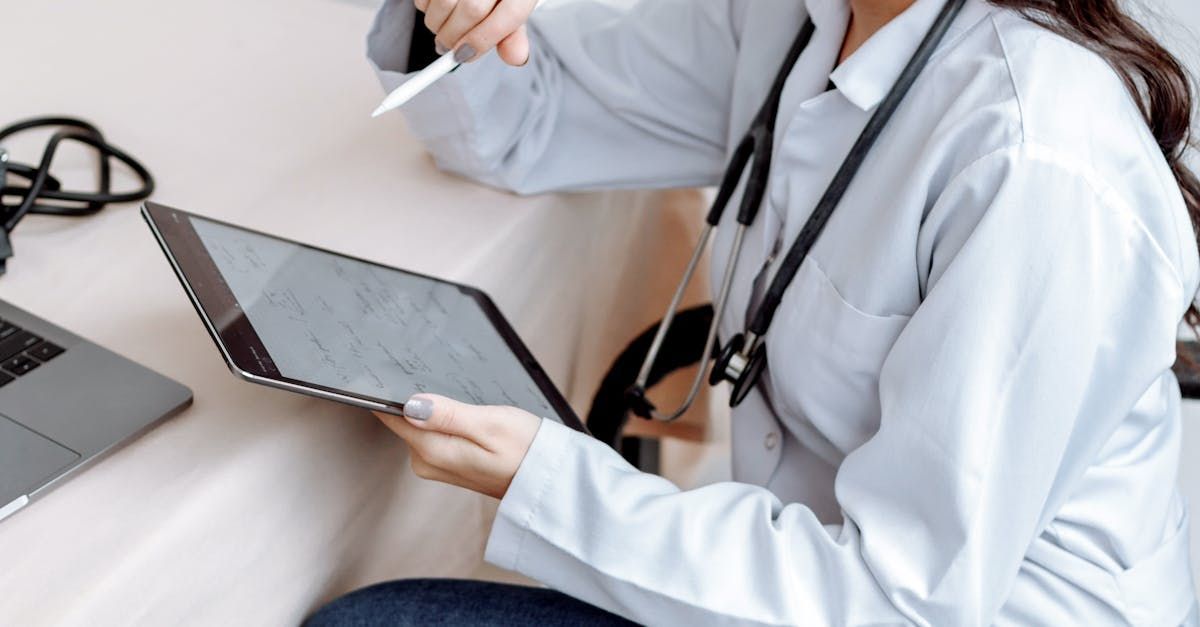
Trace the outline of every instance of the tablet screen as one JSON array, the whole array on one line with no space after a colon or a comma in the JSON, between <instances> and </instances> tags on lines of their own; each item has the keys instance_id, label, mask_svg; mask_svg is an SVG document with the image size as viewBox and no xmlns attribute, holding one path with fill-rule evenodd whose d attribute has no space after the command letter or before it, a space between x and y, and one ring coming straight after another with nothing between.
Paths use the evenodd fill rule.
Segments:
<instances>
[{"instance_id":1,"label":"tablet screen","mask_svg":"<svg viewBox=\"0 0 1200 627\"><path fill-rule=\"evenodd\" d=\"M234 299L270 358L258 360L273 366L282 377L400 404L416 392L434 392L469 403L512 405L544 417L558 419L557 412L472 293L457 285L342 256L190 215L189 222Z\"/></svg>"}]
</instances>

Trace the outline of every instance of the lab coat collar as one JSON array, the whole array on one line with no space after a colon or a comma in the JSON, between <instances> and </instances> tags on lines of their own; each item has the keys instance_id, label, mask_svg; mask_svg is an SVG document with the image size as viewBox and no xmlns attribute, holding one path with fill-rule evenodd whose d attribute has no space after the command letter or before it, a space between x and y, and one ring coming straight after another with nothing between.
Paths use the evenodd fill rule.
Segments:
<instances>
[{"instance_id":1,"label":"lab coat collar","mask_svg":"<svg viewBox=\"0 0 1200 627\"><path fill-rule=\"evenodd\" d=\"M883 27L831 73L830 79L842 94L855 105L866 112L875 108L891 89L937 17L944 4L942 0L917 0L910 7ZM996 9L984 0L968 0L939 46L938 54L953 45L956 39ZM820 29L823 21L829 26L844 30L848 27L849 9L848 0L806 0L815 25ZM838 25L839 9L841 17Z\"/></svg>"},{"instance_id":2,"label":"lab coat collar","mask_svg":"<svg viewBox=\"0 0 1200 627\"><path fill-rule=\"evenodd\" d=\"M848 0L806 0L807 11L818 31L836 33L839 46L842 41L847 28L850 14L850 8Z\"/></svg>"}]
</instances>

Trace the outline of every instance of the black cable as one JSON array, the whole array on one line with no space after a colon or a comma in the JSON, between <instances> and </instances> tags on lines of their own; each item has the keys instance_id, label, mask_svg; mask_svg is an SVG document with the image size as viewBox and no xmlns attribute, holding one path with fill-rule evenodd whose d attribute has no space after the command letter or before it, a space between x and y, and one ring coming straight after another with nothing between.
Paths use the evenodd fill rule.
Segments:
<instances>
[{"instance_id":1,"label":"black cable","mask_svg":"<svg viewBox=\"0 0 1200 627\"><path fill-rule=\"evenodd\" d=\"M72 117L56 116L27 119L0 129L0 142L18 133L41 128L57 128L47 143L39 163L35 166L9 161L7 152L0 146L0 274L4 273L6 260L12 256L10 234L22 218L30 214L52 215L66 217L83 217L100 211L109 204L140 201L150 196L156 184L147 168L129 154L107 142L99 129L89 122ZM97 189L91 192L63 189L60 180L49 173L59 146L66 141L73 141L92 147L98 155ZM142 182L138 189L126 192L111 191L112 160L116 160L130 169ZM25 185L9 184L10 178L25 181ZM5 199L16 198L16 204L7 204Z\"/></svg>"}]
</instances>

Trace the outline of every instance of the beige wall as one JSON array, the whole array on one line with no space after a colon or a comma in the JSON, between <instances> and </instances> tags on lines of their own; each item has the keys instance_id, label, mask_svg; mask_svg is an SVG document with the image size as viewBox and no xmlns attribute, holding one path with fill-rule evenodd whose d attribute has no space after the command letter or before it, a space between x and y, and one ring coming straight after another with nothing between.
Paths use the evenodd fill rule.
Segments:
<instances>
[{"instance_id":1,"label":"beige wall","mask_svg":"<svg viewBox=\"0 0 1200 627\"><path fill-rule=\"evenodd\" d=\"M1194 78L1200 78L1200 0L1150 0L1150 6L1159 12L1160 18L1150 25L1167 39L1172 49L1189 67ZM1194 572L1200 573L1200 509L1200 463L1200 401L1186 401L1184 412L1184 438L1180 471L1180 484L1185 495L1192 507L1192 560ZM1193 163L1200 166L1200 159L1193 155Z\"/></svg>"}]
</instances>

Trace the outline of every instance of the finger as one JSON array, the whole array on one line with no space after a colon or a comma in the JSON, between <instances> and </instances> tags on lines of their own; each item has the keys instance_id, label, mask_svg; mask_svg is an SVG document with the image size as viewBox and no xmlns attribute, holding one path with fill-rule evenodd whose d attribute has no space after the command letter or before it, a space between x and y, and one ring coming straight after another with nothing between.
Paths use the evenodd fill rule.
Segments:
<instances>
[{"instance_id":1,"label":"finger","mask_svg":"<svg viewBox=\"0 0 1200 627\"><path fill-rule=\"evenodd\" d=\"M414 6L419 12L425 13L429 4L429 0L414 0Z\"/></svg>"},{"instance_id":2,"label":"finger","mask_svg":"<svg viewBox=\"0 0 1200 627\"><path fill-rule=\"evenodd\" d=\"M459 437L430 431L423 431L409 424L405 419L388 414L372 412L387 426L398 434L408 445L411 467L418 477L450 484L493 496L499 492L492 486L486 486L475 479L482 476L486 477L493 469L495 461L491 459L494 455Z\"/></svg>"},{"instance_id":3,"label":"finger","mask_svg":"<svg viewBox=\"0 0 1200 627\"><path fill-rule=\"evenodd\" d=\"M522 25L518 30L500 41L496 47L498 55L507 64L518 67L523 66L528 62L530 55L530 45L526 31L526 27Z\"/></svg>"},{"instance_id":4,"label":"finger","mask_svg":"<svg viewBox=\"0 0 1200 627\"><path fill-rule=\"evenodd\" d=\"M454 439L463 442L469 442L457 436L430 430L421 429L405 418L376 412L375 414L389 429L406 442L413 453L421 456L428 461L434 458L442 461L442 466L453 463L454 459L466 456L448 449L457 445L447 442ZM472 442L469 446L476 446Z\"/></svg>"},{"instance_id":5,"label":"finger","mask_svg":"<svg viewBox=\"0 0 1200 627\"><path fill-rule=\"evenodd\" d=\"M414 456L411 463L414 474L423 479L431 480L453 485L486 495L495 496L496 491L488 488L466 476L439 468L425 460Z\"/></svg>"},{"instance_id":6,"label":"finger","mask_svg":"<svg viewBox=\"0 0 1200 627\"><path fill-rule=\"evenodd\" d=\"M439 34L448 18L456 7L459 0L428 0L428 3L424 18L424 24L432 33ZM440 38L437 38L440 44Z\"/></svg>"},{"instance_id":7,"label":"finger","mask_svg":"<svg viewBox=\"0 0 1200 627\"><path fill-rule=\"evenodd\" d=\"M398 436L407 441L415 437L420 437L420 434L425 432L415 427L407 420L403 417L381 412L373 411L372 413L387 427Z\"/></svg>"},{"instance_id":8,"label":"finger","mask_svg":"<svg viewBox=\"0 0 1200 627\"><path fill-rule=\"evenodd\" d=\"M458 0L450 14L437 32L437 41L447 48L457 50L461 48L460 41L465 35L487 18L496 5L495 0ZM468 61L488 49L471 48L463 61Z\"/></svg>"},{"instance_id":9,"label":"finger","mask_svg":"<svg viewBox=\"0 0 1200 627\"><path fill-rule=\"evenodd\" d=\"M470 44L473 50L482 53L497 47L500 42L520 31L521 35L514 41L514 45L520 41L525 41L524 51L517 49L517 53L525 52L509 64L519 65L525 62L529 44L522 29L532 7L526 0L502 0L486 18L464 35L463 40L455 44L456 48Z\"/></svg>"},{"instance_id":10,"label":"finger","mask_svg":"<svg viewBox=\"0 0 1200 627\"><path fill-rule=\"evenodd\" d=\"M411 455L410 464L414 474L420 478L450 484L477 492L481 492L480 486L466 477L448 470L438 467L414 452Z\"/></svg>"},{"instance_id":11,"label":"finger","mask_svg":"<svg viewBox=\"0 0 1200 627\"><path fill-rule=\"evenodd\" d=\"M442 450L452 445L445 444L445 440L464 440L461 437L437 431L418 428L412 421L402 417L376 412L376 416L392 431L407 443L409 447L427 459L435 455L440 458L448 458L453 457Z\"/></svg>"},{"instance_id":12,"label":"finger","mask_svg":"<svg viewBox=\"0 0 1200 627\"><path fill-rule=\"evenodd\" d=\"M376 412L376 416L394 432L408 443L411 449L430 463L451 472L459 470L472 470L485 467L485 457L491 453L473 441L460 435L425 427L426 423L419 421ZM459 403L465 407L474 408L476 407ZM450 400L438 397L443 401Z\"/></svg>"},{"instance_id":13,"label":"finger","mask_svg":"<svg viewBox=\"0 0 1200 627\"><path fill-rule=\"evenodd\" d=\"M410 451L410 464L414 474L423 479L438 481L449 483L450 475L445 471L429 463L425 458L413 451Z\"/></svg>"},{"instance_id":14,"label":"finger","mask_svg":"<svg viewBox=\"0 0 1200 627\"><path fill-rule=\"evenodd\" d=\"M492 448L489 444L506 433L513 422L512 412L522 411L514 408L499 406L481 406L462 403L446 397L430 394L418 394L409 399L405 404L404 409L409 424L421 431L434 432L461 437L488 450Z\"/></svg>"}]
</instances>

